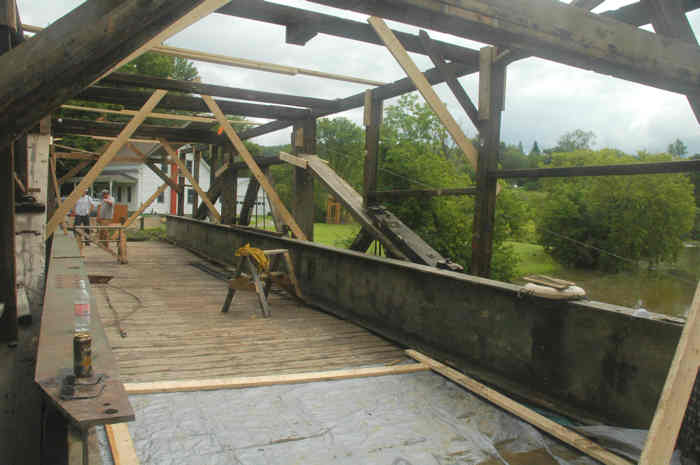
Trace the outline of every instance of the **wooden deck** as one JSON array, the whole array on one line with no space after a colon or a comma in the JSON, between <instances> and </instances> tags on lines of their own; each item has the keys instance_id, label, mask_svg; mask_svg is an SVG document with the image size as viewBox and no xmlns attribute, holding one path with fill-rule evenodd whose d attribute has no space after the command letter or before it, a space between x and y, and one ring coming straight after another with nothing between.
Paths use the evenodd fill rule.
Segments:
<instances>
[{"instance_id":1,"label":"wooden deck","mask_svg":"<svg viewBox=\"0 0 700 465\"><path fill-rule=\"evenodd\" d=\"M93 246L84 248L88 273L114 276L108 285L93 284L92 288L109 341L118 360L123 382L208 378L226 376L252 376L295 373L395 363L406 358L400 348L354 324L308 307L273 289L270 298L271 318L262 318L254 293L238 292L227 315L219 312L227 291L227 283L191 265L204 262L209 268L218 268L185 250L164 242L147 242L130 242L128 247L129 265L119 265L113 257ZM126 333L126 337L120 337L119 324ZM128 292L141 299L141 304L132 296Z\"/></svg>"}]
</instances>

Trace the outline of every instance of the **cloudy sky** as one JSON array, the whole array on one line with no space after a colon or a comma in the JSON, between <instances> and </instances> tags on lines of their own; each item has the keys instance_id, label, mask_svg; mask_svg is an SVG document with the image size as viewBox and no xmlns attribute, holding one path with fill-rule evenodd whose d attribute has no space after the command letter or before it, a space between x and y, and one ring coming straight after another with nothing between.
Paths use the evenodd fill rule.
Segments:
<instances>
[{"instance_id":1,"label":"cloudy sky","mask_svg":"<svg viewBox=\"0 0 700 465\"><path fill-rule=\"evenodd\" d=\"M553 146L561 135L578 128L594 132L597 137L596 148L615 147L632 154L639 150L662 151L678 137L685 142L691 154L700 152L700 128L684 96L531 57L510 65L508 69L508 88L502 128L502 139L509 143L523 142L527 152L536 139L541 148ZM360 77L387 82L406 76L385 47L318 34L304 47L284 44L284 27L254 21L213 14L166 41L167 45ZM304 76L289 76L196 62L202 82L331 99L340 98L363 91L367 86ZM84 1L78 0L18 0L22 21L27 24L45 27ZM475 130L448 88L443 84L434 87L468 135L473 137ZM279 3L364 21L366 16L333 9L301 0L275 1ZM288 143L289 129L256 138L255 142L265 145ZM478 49L482 44L435 32L430 37ZM459 79L471 97L477 99L477 75L472 75ZM593 12L599 12L619 8L635 0L607 0ZM700 9L688 15L694 31L700 35ZM432 67L428 57L411 54L417 65L424 70ZM361 123L362 109L357 109L340 114ZM396 23L389 23L395 29L417 33L417 28Z\"/></svg>"}]
</instances>

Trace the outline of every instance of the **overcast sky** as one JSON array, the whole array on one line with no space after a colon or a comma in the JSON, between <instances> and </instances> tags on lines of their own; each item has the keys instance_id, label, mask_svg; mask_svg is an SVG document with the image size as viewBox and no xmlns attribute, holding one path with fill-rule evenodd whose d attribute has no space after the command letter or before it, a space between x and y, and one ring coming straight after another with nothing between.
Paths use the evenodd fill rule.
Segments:
<instances>
[{"instance_id":1,"label":"overcast sky","mask_svg":"<svg viewBox=\"0 0 700 465\"><path fill-rule=\"evenodd\" d=\"M665 151L668 145L678 137L685 142L691 154L700 152L700 128L684 96L531 57L508 66L508 86L502 126L502 140L509 143L523 142L527 153L536 139L541 148L553 146L561 135L578 128L596 133L596 148L615 147L632 154L641 149L653 152ZM406 76L385 47L318 34L304 47L284 43L285 27L221 15L213 14L166 41L167 45L360 77L388 83ZM203 82L238 87L333 99L363 91L367 86L304 76L290 76L195 62ZM23 23L45 27L84 1L78 0L17 0ZM476 131L448 88L444 84L434 87L470 138ZM334 9L300 0L276 2L364 21L366 16ZM288 143L290 137L288 128L253 140L264 145ZM430 37L478 49L482 44L435 32ZM477 75L471 75L460 79L472 99L477 102ZM635 0L607 0L593 12L600 12L618 8ZM694 31L700 35L700 9L688 15ZM411 54L421 70L432 67L429 59L423 55ZM340 114L361 124L363 110L357 109ZM389 26L400 30L417 32L417 28L391 22Z\"/></svg>"}]
</instances>

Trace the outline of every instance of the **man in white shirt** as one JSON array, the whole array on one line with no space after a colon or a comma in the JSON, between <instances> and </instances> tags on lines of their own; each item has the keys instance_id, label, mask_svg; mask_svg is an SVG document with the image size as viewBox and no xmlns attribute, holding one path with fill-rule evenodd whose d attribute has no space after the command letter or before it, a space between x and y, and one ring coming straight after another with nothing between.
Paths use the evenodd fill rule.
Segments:
<instances>
[{"instance_id":1,"label":"man in white shirt","mask_svg":"<svg viewBox=\"0 0 700 465\"><path fill-rule=\"evenodd\" d=\"M84 191L82 196L77 200L74 210L75 214L74 227L81 226L90 227L90 215L95 204L86 191ZM90 229L81 230L87 237L90 233ZM89 245L89 241L84 241L85 245Z\"/></svg>"}]
</instances>

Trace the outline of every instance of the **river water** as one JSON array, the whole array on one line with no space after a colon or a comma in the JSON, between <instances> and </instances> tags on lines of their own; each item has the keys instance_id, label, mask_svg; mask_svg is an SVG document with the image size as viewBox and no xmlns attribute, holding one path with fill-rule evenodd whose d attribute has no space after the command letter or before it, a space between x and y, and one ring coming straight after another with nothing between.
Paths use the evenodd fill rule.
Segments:
<instances>
[{"instance_id":1,"label":"river water","mask_svg":"<svg viewBox=\"0 0 700 465\"><path fill-rule=\"evenodd\" d=\"M686 244L675 263L661 265L657 270L648 270L641 265L639 269L613 274L589 270L573 269L562 269L556 273L556 277L575 282L586 290L589 299L634 308L644 308L649 311L679 317L685 317L689 309L700 275L700 245L696 244Z\"/></svg>"}]
</instances>

